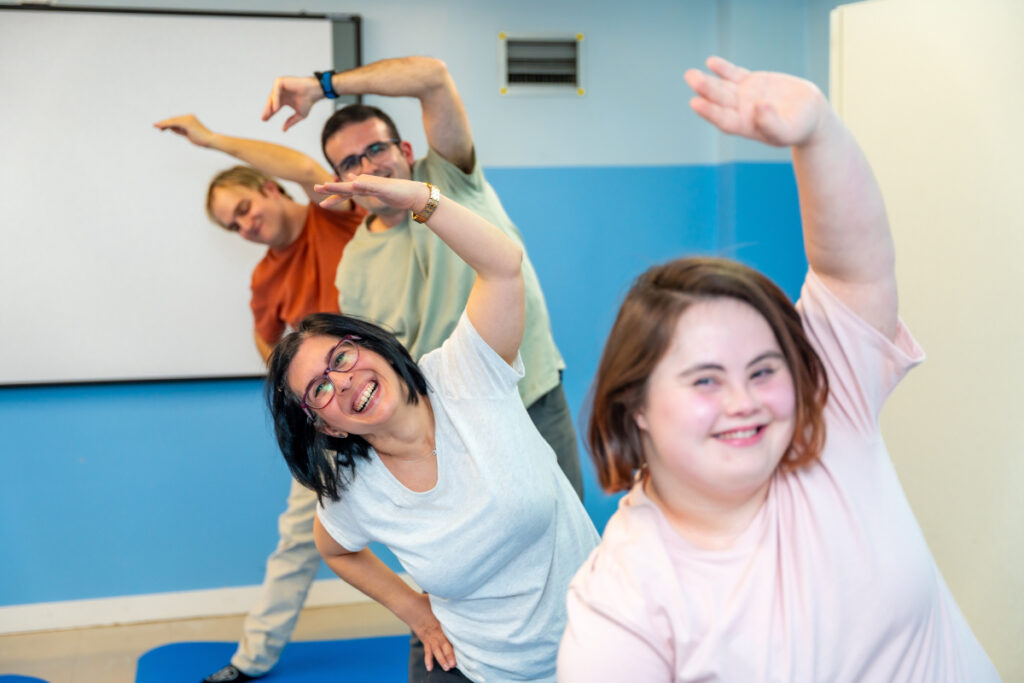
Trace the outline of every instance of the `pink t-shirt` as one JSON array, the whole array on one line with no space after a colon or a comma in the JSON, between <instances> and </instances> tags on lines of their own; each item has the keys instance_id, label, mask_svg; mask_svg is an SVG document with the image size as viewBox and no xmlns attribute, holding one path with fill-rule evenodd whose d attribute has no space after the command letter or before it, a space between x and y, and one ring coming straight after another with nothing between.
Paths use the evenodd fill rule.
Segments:
<instances>
[{"instance_id":1,"label":"pink t-shirt","mask_svg":"<svg viewBox=\"0 0 1024 683\"><path fill-rule=\"evenodd\" d=\"M569 621L560 647L558 681L631 681L650 683L665 681L830 681L997 681L999 676L962 616L937 568L900 485L879 431L878 418L885 399L907 371L923 359L923 353L902 323L893 342L852 313L810 272L797 305L806 331L826 365L831 390L825 411L827 441L820 462L793 473L775 475L764 505L750 525L728 550L706 550L691 544L677 534L638 484L625 496L607 526L602 541L574 577L568 596Z\"/></svg>"}]
</instances>

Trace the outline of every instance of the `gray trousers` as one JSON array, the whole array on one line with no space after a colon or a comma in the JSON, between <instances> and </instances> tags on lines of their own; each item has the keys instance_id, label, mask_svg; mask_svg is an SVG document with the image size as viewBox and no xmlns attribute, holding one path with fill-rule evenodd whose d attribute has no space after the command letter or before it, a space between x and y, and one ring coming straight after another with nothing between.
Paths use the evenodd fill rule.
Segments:
<instances>
[{"instance_id":1,"label":"gray trousers","mask_svg":"<svg viewBox=\"0 0 1024 683\"><path fill-rule=\"evenodd\" d=\"M313 523L316 507L316 495L293 480L285 510L279 518L279 544L268 558L260 597L243 624L243 636L230 662L237 668L250 676L263 675L276 664L285 645L289 642L300 612L320 564L320 557L313 542ZM582 500L583 486L575 431L570 412L561 383L528 407L530 417L540 433L555 451L559 465ZM418 665L425 675L421 656Z\"/></svg>"}]
</instances>

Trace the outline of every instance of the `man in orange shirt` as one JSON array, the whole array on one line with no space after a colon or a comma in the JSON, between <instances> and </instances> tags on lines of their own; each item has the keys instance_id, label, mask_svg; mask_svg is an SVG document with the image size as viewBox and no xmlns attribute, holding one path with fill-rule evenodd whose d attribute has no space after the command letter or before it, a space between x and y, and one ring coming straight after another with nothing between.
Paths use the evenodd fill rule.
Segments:
<instances>
[{"instance_id":1,"label":"man in orange shirt","mask_svg":"<svg viewBox=\"0 0 1024 683\"><path fill-rule=\"evenodd\" d=\"M333 176L313 159L296 150L263 141L232 137L211 132L192 114L159 121L154 127L179 133L195 145L225 152L248 164L225 170L212 180L207 193L206 210L212 221L249 241L268 246L267 253L253 271L251 305L254 316L254 337L257 348L265 361L288 326L295 327L302 318L313 312L339 312L334 277L343 249L366 213L351 202L329 210L317 205L324 197L314 192L313 185L333 180ZM310 200L309 205L296 203L275 178L298 182Z\"/></svg>"},{"instance_id":2,"label":"man in orange shirt","mask_svg":"<svg viewBox=\"0 0 1024 683\"><path fill-rule=\"evenodd\" d=\"M267 253L253 271L251 305L254 317L254 339L265 362L287 327L296 327L303 317L313 312L339 312L335 275L344 248L366 213L350 201L328 211L317 204L323 198L312 190L315 184L333 180L333 176L313 159L295 150L267 142L221 135L209 131L194 115L184 115L157 122L155 127L182 135L195 145L223 151L250 165L227 169L212 180L207 193L206 208L211 220L247 240L268 246ZM289 639L321 561L313 540L316 495L293 480L286 509L279 519L279 544L267 561L261 597L245 620L242 639L229 665L209 676L205 681L244 681L272 669ZM305 206L294 201L275 178L298 182L311 201Z\"/></svg>"}]
</instances>

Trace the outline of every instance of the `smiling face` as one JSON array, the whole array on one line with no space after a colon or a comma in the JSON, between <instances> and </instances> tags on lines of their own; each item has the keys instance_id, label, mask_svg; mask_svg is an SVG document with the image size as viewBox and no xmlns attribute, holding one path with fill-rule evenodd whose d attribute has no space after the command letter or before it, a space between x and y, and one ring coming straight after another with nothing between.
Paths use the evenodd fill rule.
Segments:
<instances>
[{"instance_id":1,"label":"smiling face","mask_svg":"<svg viewBox=\"0 0 1024 683\"><path fill-rule=\"evenodd\" d=\"M210 211L215 219L222 227L235 232L248 241L274 248L283 248L291 242L286 225L284 203L285 199L271 181L265 185L262 192L240 185L217 186L212 192L210 203Z\"/></svg>"},{"instance_id":2,"label":"smiling face","mask_svg":"<svg viewBox=\"0 0 1024 683\"><path fill-rule=\"evenodd\" d=\"M718 298L693 303L677 320L671 343L647 380L644 404L635 416L651 478L658 489L687 497L691 503L742 503L764 490L792 440L796 419L796 396L793 378L778 343L766 320L750 305L732 298Z\"/></svg>"},{"instance_id":3,"label":"smiling face","mask_svg":"<svg viewBox=\"0 0 1024 683\"><path fill-rule=\"evenodd\" d=\"M366 437L378 433L405 400L404 386L396 372L380 354L359 345L356 363L347 371L332 371L327 375L334 389L332 398L324 407L312 410L319 419L318 429L334 436L353 434ZM324 373L339 342L336 337L315 336L304 339L287 370L287 383L291 392L301 400L324 391Z\"/></svg>"},{"instance_id":4,"label":"smiling face","mask_svg":"<svg viewBox=\"0 0 1024 683\"><path fill-rule=\"evenodd\" d=\"M347 124L331 136L323 147L336 175L339 162L352 155L362 155L371 144L393 140L393 134L385 122L377 118L371 118L364 121ZM414 161L411 145L404 140L395 145L391 144L382 156L371 162L368 158L363 158L357 174L361 173L393 178L408 179L412 178L412 165ZM356 196L355 201L373 214L384 215L399 211L374 198ZM354 175L350 177L339 177L340 181L350 180Z\"/></svg>"}]
</instances>

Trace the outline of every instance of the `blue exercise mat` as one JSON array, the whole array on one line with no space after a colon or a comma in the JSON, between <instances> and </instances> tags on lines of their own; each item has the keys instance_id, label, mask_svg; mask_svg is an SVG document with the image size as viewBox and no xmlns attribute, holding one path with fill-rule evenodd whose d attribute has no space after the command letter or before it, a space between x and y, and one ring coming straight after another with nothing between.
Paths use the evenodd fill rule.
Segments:
<instances>
[{"instance_id":1,"label":"blue exercise mat","mask_svg":"<svg viewBox=\"0 0 1024 683\"><path fill-rule=\"evenodd\" d=\"M0 683L48 683L43 679L13 674L0 674Z\"/></svg>"},{"instance_id":2,"label":"blue exercise mat","mask_svg":"<svg viewBox=\"0 0 1024 683\"><path fill-rule=\"evenodd\" d=\"M326 681L343 681L347 683L406 683L408 679L409 635L327 641L293 642L287 646L277 666L259 681L270 683L322 683ZM212 642L184 642L165 645L149 651L139 658L135 683L198 683L206 676L228 663L238 643Z\"/></svg>"}]
</instances>

